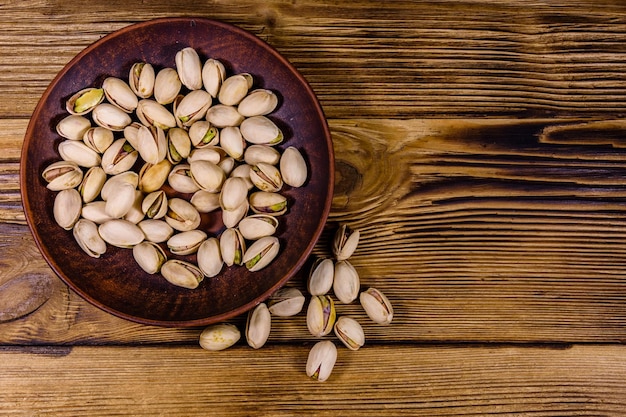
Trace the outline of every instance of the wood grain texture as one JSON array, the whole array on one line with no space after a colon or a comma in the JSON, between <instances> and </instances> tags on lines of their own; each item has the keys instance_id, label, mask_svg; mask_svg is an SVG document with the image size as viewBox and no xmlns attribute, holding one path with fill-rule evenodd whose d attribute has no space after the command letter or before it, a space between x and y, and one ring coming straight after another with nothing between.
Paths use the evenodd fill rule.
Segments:
<instances>
[{"instance_id":1,"label":"wood grain texture","mask_svg":"<svg viewBox=\"0 0 626 417\"><path fill-rule=\"evenodd\" d=\"M478 347L458 348L438 346L418 348L399 345L391 347L367 348L354 352L340 347L337 363L329 380L323 384L309 379L304 372L309 346L269 348L251 352L251 348L239 347L223 352L207 352L198 347L140 348L7 348L0 350L3 371L0 377L0 412L14 410L7 415L70 416L86 414L93 416L128 415L140 416L195 415L315 416L446 415L508 415L567 416L620 415L626 406L626 368L624 364L626 347L577 346L567 349L496 347Z\"/></svg>"}]
</instances>

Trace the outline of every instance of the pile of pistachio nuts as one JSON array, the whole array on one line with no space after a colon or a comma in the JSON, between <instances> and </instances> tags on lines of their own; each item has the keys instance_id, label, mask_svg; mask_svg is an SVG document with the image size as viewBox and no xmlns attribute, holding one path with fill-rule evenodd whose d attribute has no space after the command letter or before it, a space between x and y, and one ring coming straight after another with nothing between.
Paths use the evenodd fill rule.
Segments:
<instances>
[{"instance_id":1,"label":"pile of pistachio nuts","mask_svg":"<svg viewBox=\"0 0 626 417\"><path fill-rule=\"evenodd\" d=\"M254 77L246 72L227 76L225 66L217 59L201 60L196 50L188 47L176 52L174 68L156 68L148 62L138 62L131 67L127 81L114 77L107 77L100 87L88 87L73 94L66 102L67 115L56 125L57 133L63 138L58 147L61 159L45 168L42 174L49 190L57 191L52 212L56 221L63 229L71 230L79 246L90 256L97 258L105 253L108 245L132 249L133 256L141 268L149 274L160 274L172 284L191 289L196 288L204 278L216 276L226 266L245 265L249 271L256 271L268 265L279 254L279 241L274 235L278 225L278 217L287 212L287 198L279 192L285 186L300 187L307 181L308 173L306 161L298 149L290 146L281 153L276 146L284 140L282 130L268 117L278 106L278 97L270 89L254 88ZM209 236L200 228L201 214L220 210L226 230L218 236ZM175 257L196 254L197 264Z\"/></svg>"},{"instance_id":2,"label":"pile of pistachio nuts","mask_svg":"<svg viewBox=\"0 0 626 417\"><path fill-rule=\"evenodd\" d=\"M356 351L365 344L365 335L362 327L356 319L346 316L337 317L334 298L329 294L331 290L339 303L350 304L358 298L367 316L374 322L381 325L389 325L393 318L393 308L388 298L378 289L371 287L362 292L359 275L348 259L356 250L360 237L360 232L342 224L335 233L332 245L333 258L317 258L310 269L307 281L307 290L310 296L306 317L307 327L311 335L317 338L323 338L333 331L335 335L349 350ZM260 303L248 313L245 334L247 344L254 349L262 347L268 339L271 329L272 316L294 316L302 311L307 298L295 287L283 287L270 297L268 303ZM328 379L336 362L338 353L335 343L331 339L317 341L310 351L306 365L306 373L309 377L322 382ZM201 334L199 342L204 349L215 351L223 350L237 343L241 337L241 333L235 324L221 323L207 327Z\"/></svg>"}]
</instances>

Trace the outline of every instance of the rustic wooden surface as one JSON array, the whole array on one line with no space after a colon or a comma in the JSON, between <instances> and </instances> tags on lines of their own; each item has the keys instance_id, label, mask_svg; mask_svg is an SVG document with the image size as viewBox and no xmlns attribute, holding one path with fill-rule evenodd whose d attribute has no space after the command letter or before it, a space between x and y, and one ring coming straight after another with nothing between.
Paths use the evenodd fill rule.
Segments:
<instances>
[{"instance_id":1,"label":"rustic wooden surface","mask_svg":"<svg viewBox=\"0 0 626 417\"><path fill-rule=\"evenodd\" d=\"M131 415L294 415L538 415L624 415L626 411L626 123L626 4L620 1L358 1L348 2L297 0L187 2L180 0L146 2L42 1L2 1L0 11L0 221L0 415L22 416ZM106 314L81 300L54 275L40 255L26 226L20 202L18 173L21 145L31 112L50 81L73 56L100 37L133 23L158 17L192 15L218 19L247 29L281 51L311 83L328 117L335 149L337 177L331 218L315 252L326 253L331 229L340 221L362 230L362 241L352 260L364 284L381 288L395 305L396 315L390 327L371 325L357 305L339 306L340 313L362 318L368 343L357 353L340 348L335 372L326 383L307 379L303 367L314 340L306 331L304 313L289 319L275 319L269 344L256 352L243 343L217 354L202 350L197 343L201 329L171 329L141 326ZM303 274L289 284L303 289Z\"/></svg>"}]
</instances>

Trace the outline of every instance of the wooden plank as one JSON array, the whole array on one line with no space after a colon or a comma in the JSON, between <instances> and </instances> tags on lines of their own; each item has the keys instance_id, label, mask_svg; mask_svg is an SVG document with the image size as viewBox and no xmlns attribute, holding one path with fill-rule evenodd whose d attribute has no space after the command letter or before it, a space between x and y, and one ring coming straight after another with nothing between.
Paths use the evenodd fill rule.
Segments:
<instances>
[{"instance_id":1,"label":"wooden plank","mask_svg":"<svg viewBox=\"0 0 626 417\"><path fill-rule=\"evenodd\" d=\"M545 416L620 415L626 407L626 348L622 346L576 346L564 349L544 347L415 347L399 345L363 349L355 353L339 347L337 364L329 380L323 384L309 379L304 372L309 346L274 346L254 351L244 346L221 352L207 352L199 348L171 347L108 348L102 347L0 348L0 357L4 370L0 376L0 415L72 416L85 414L97 416L125 414L139 416L169 415L272 416L285 415L350 416L411 415L528 415Z\"/></svg>"},{"instance_id":2,"label":"wooden plank","mask_svg":"<svg viewBox=\"0 0 626 417\"><path fill-rule=\"evenodd\" d=\"M626 86L622 76L626 53L626 8L621 2L605 2L601 5L584 1L563 1L544 3L476 1L458 2L388 2L356 1L346 5L332 1L213 2L209 3L167 2L133 3L114 0L107 2L12 2L0 9L0 88L3 92L0 114L27 117L31 113L43 91L59 70L78 52L101 37L129 24L157 17L194 15L214 18L241 26L273 45L301 71L316 91L328 116L333 118L374 117L392 118L482 116L541 117L622 116L626 103Z\"/></svg>"}]
</instances>

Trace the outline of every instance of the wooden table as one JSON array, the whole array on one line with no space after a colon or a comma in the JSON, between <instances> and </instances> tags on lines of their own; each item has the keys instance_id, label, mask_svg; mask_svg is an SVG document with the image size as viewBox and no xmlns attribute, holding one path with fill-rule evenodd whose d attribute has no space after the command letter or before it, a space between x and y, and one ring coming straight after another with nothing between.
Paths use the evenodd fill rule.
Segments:
<instances>
[{"instance_id":1,"label":"wooden table","mask_svg":"<svg viewBox=\"0 0 626 417\"><path fill-rule=\"evenodd\" d=\"M621 1L359 1L295 0L186 2L181 0L144 2L19 0L0 4L0 221L0 415L22 416L133 415L377 416L386 415L624 415L626 411L626 102L626 4ZM21 146L29 118L46 86L70 59L98 38L135 22L166 16L203 16L238 25L271 44L294 64L315 90L327 116L335 148L337 176L329 229L343 222L362 231L361 243L352 259L364 286L376 286L387 294L396 308L394 322L386 327L368 322L358 303L337 308L362 320L368 342L356 353L341 347L333 375L323 384L305 376L306 357L315 340L306 330L304 312L293 318L275 320L268 345L255 351L242 342L225 352L207 352L197 345L201 329L146 327L106 314L82 300L55 276L37 250L21 209L18 175ZM319 252L329 243L327 233L318 243ZM303 287L302 275L289 284ZM231 321L241 326L243 317Z\"/></svg>"}]
</instances>

